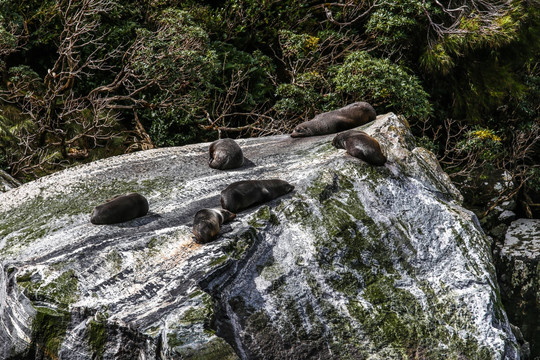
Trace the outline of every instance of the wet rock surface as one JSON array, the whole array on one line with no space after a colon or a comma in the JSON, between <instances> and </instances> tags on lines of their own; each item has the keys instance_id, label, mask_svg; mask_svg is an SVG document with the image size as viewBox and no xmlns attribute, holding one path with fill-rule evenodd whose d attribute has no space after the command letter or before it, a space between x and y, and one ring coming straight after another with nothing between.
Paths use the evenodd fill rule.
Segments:
<instances>
[{"instance_id":1,"label":"wet rock surface","mask_svg":"<svg viewBox=\"0 0 540 360\"><path fill-rule=\"evenodd\" d=\"M332 135L295 139L285 136L237 140L248 160L243 167L227 172L207 167L208 144L151 150L112 158L69 169L0 194L0 358L52 356L62 359L191 359L359 359L446 358L517 359L521 355L501 303L489 242L474 215L461 206L462 198L429 151L417 147L404 119L389 113L360 128L378 140L389 162L376 168L331 146ZM219 206L219 192L234 181L279 178L296 186L294 191L269 203L240 212L234 221L223 226L217 240L201 246L192 240L193 215L200 209ZM88 221L92 208L119 193L137 192L149 199L149 215L122 224L95 226Z\"/></svg>"},{"instance_id":2,"label":"wet rock surface","mask_svg":"<svg viewBox=\"0 0 540 360\"><path fill-rule=\"evenodd\" d=\"M502 299L506 307L510 321L521 329L525 341L530 343L531 360L540 358L540 219L518 219L510 224L505 236L504 243L500 249L497 261L497 265L500 281Z\"/></svg>"}]
</instances>

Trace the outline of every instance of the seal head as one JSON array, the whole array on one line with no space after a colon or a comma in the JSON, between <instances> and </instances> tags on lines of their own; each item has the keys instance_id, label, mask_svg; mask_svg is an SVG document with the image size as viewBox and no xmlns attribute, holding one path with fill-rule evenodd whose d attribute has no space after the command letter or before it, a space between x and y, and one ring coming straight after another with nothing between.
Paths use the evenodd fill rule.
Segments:
<instances>
[{"instance_id":1,"label":"seal head","mask_svg":"<svg viewBox=\"0 0 540 360\"><path fill-rule=\"evenodd\" d=\"M244 157L241 149L239 145L233 140L228 138L218 140L212 143L209 148L209 167L222 170L238 168L242 166L244 161Z\"/></svg>"},{"instance_id":2,"label":"seal head","mask_svg":"<svg viewBox=\"0 0 540 360\"><path fill-rule=\"evenodd\" d=\"M195 236L195 240L200 243L206 243L211 241L219 235L221 225L230 221L236 217L236 214L224 209L219 209L204 209L200 210L196 213L194 218L193 233Z\"/></svg>"}]
</instances>

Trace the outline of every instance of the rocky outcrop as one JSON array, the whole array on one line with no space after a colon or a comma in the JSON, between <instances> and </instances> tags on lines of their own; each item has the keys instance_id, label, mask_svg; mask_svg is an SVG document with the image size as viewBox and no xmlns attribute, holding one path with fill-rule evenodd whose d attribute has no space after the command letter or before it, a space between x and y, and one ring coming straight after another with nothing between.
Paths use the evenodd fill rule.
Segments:
<instances>
[{"instance_id":1,"label":"rocky outcrop","mask_svg":"<svg viewBox=\"0 0 540 360\"><path fill-rule=\"evenodd\" d=\"M519 359L518 347L501 303L489 242L475 216L460 205L461 197L430 151L417 147L404 119L389 113L360 128L378 140L389 161L382 167L373 167L331 146L333 135L296 139L285 136L238 140L248 161L241 169L224 172L207 167L208 144L151 150L108 159L72 168L27 184L0 195L0 339L0 357L47 357L65 359L237 359L384 359L427 358ZM219 206L219 192L236 180L280 178L296 186L294 191L269 203L239 213L234 221L223 226L217 240L201 246L192 240L191 230L194 215L199 209ZM150 214L122 224L95 226L88 221L92 207L115 195L137 191L149 200Z\"/></svg>"},{"instance_id":2,"label":"rocky outcrop","mask_svg":"<svg viewBox=\"0 0 540 360\"><path fill-rule=\"evenodd\" d=\"M510 320L521 329L524 339L530 343L531 359L540 358L540 219L519 219L512 222L506 233L504 244L499 251L497 264L503 301L506 306Z\"/></svg>"}]
</instances>

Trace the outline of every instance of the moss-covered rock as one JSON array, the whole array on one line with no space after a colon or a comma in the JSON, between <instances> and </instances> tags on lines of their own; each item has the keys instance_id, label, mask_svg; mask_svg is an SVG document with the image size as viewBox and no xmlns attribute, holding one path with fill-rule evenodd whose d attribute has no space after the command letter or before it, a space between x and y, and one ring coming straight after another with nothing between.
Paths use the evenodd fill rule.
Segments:
<instances>
[{"instance_id":1,"label":"moss-covered rock","mask_svg":"<svg viewBox=\"0 0 540 360\"><path fill-rule=\"evenodd\" d=\"M0 194L0 319L0 358L30 356L69 359L116 359L153 358L184 359L301 359L518 358L517 346L500 300L489 244L474 215L460 207L461 197L431 153L416 146L405 120L390 113L361 128L378 139L389 160L384 166L374 167L331 146L332 135L298 139L282 136L237 140L249 162L236 171L221 171L207 167L208 144L152 150L112 158L65 170ZM219 206L219 192L233 181L279 177L295 185L294 192L263 205L239 213L234 221L223 226L218 240L201 246L192 240L193 214L203 208ZM114 195L137 191L149 199L149 215L120 224L97 226L88 222L91 209Z\"/></svg>"}]
</instances>

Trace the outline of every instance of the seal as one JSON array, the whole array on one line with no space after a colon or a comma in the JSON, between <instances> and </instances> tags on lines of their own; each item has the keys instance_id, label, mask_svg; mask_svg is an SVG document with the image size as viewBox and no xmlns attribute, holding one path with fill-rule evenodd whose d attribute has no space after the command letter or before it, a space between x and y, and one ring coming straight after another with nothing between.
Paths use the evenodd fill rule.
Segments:
<instances>
[{"instance_id":1,"label":"seal","mask_svg":"<svg viewBox=\"0 0 540 360\"><path fill-rule=\"evenodd\" d=\"M297 126L292 133L290 137L303 137L330 134L335 133L354 128L376 119L376 113L373 107L368 102L355 102L339 109L332 111L316 115L313 119L302 123Z\"/></svg>"},{"instance_id":2,"label":"seal","mask_svg":"<svg viewBox=\"0 0 540 360\"><path fill-rule=\"evenodd\" d=\"M92 212L90 221L94 224L112 224L124 222L132 219L146 215L148 213L149 207L147 199L143 196L137 193L131 193L126 195L120 195L106 201L106 203L96 206Z\"/></svg>"},{"instance_id":3,"label":"seal","mask_svg":"<svg viewBox=\"0 0 540 360\"><path fill-rule=\"evenodd\" d=\"M197 242L202 243L206 243L211 241L217 237L220 231L221 224L228 222L236 217L236 214L224 209L219 209L217 208L211 209L207 208L200 210L196 213L194 218L193 233Z\"/></svg>"},{"instance_id":4,"label":"seal","mask_svg":"<svg viewBox=\"0 0 540 360\"><path fill-rule=\"evenodd\" d=\"M248 208L254 205L264 203L286 194L294 189L294 186L283 180L277 179L270 179L268 180L248 180L235 182L229 185L226 189L221 192L221 204L223 208L235 213Z\"/></svg>"},{"instance_id":5,"label":"seal","mask_svg":"<svg viewBox=\"0 0 540 360\"><path fill-rule=\"evenodd\" d=\"M232 169L237 168L242 166L244 161L244 157L242 151L240 147L234 140L226 138L215 141L210 144L209 151L209 165L211 168L223 170L228 169Z\"/></svg>"},{"instance_id":6,"label":"seal","mask_svg":"<svg viewBox=\"0 0 540 360\"><path fill-rule=\"evenodd\" d=\"M336 135L332 141L332 145L337 148L345 149L349 155L350 155L365 161L370 164L378 166L384 165L387 160L382 151L379 142L374 138L362 131L354 130L349 130Z\"/></svg>"}]
</instances>

